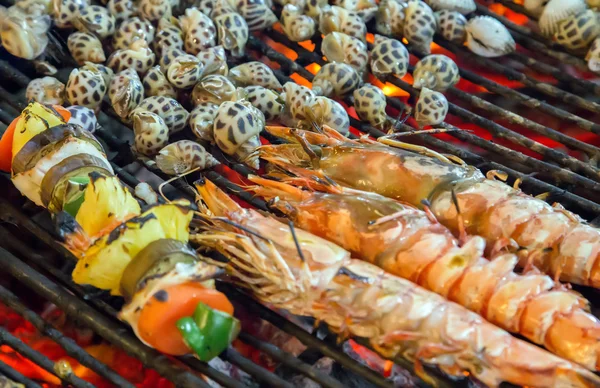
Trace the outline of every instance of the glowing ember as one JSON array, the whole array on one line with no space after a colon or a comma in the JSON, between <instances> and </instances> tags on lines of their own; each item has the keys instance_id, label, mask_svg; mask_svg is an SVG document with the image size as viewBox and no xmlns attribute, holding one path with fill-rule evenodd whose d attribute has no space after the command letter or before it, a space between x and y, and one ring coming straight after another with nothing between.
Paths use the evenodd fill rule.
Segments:
<instances>
[{"instance_id":1,"label":"glowing ember","mask_svg":"<svg viewBox=\"0 0 600 388\"><path fill-rule=\"evenodd\" d=\"M320 65L316 63L313 63L305 67L310 73L315 74L321 69L321 67Z\"/></svg>"}]
</instances>

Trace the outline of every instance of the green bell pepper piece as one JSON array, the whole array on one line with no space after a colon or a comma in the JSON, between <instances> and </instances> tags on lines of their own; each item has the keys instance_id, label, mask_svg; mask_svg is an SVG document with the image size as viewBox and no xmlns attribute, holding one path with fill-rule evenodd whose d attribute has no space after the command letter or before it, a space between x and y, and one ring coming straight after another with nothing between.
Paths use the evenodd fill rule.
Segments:
<instances>
[{"instance_id":1,"label":"green bell pepper piece","mask_svg":"<svg viewBox=\"0 0 600 388\"><path fill-rule=\"evenodd\" d=\"M240 331L240 322L232 316L221 311L213 309L203 303L199 303L193 315L193 319L205 338L204 346L208 359L203 359L205 362L217 356L227 348L238 335Z\"/></svg>"},{"instance_id":2,"label":"green bell pepper piece","mask_svg":"<svg viewBox=\"0 0 600 388\"><path fill-rule=\"evenodd\" d=\"M84 201L85 197L85 190L89 182L89 176L83 177L72 177L68 182L68 188L65 195L65 201L62 209L71 215L75 218L79 210Z\"/></svg>"},{"instance_id":3,"label":"green bell pepper piece","mask_svg":"<svg viewBox=\"0 0 600 388\"><path fill-rule=\"evenodd\" d=\"M206 338L199 328L192 317L185 317L180 319L176 322L176 326L181 334L187 346L191 348L198 356L202 360L206 361L207 356L206 347Z\"/></svg>"}]
</instances>

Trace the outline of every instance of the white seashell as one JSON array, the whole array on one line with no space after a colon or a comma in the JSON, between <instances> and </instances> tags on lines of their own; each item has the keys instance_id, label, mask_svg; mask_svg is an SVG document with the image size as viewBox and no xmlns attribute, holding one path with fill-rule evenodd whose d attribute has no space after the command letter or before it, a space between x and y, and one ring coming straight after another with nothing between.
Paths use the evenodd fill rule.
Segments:
<instances>
[{"instance_id":1,"label":"white seashell","mask_svg":"<svg viewBox=\"0 0 600 388\"><path fill-rule=\"evenodd\" d=\"M444 10L455 11L460 13L466 15L476 10L476 5L474 0L425 0L433 10Z\"/></svg>"},{"instance_id":2,"label":"white seashell","mask_svg":"<svg viewBox=\"0 0 600 388\"><path fill-rule=\"evenodd\" d=\"M365 41L367 29L363 20L356 14L338 6L332 6L325 9L322 13L319 19L319 29L322 34L326 35L332 32L341 32L364 41Z\"/></svg>"},{"instance_id":3,"label":"white seashell","mask_svg":"<svg viewBox=\"0 0 600 388\"><path fill-rule=\"evenodd\" d=\"M234 101L238 100L238 94L237 89L232 80L222 75L213 74L202 78L202 80L195 85L192 91L191 98L193 105L197 106L202 103L208 102L219 105L225 101Z\"/></svg>"},{"instance_id":4,"label":"white seashell","mask_svg":"<svg viewBox=\"0 0 600 388\"><path fill-rule=\"evenodd\" d=\"M185 51L190 54L195 55L208 48L215 46L217 37L217 31L211 19L196 8L188 8L185 12L185 14L179 17L180 25L184 35L184 39Z\"/></svg>"},{"instance_id":5,"label":"white seashell","mask_svg":"<svg viewBox=\"0 0 600 388\"><path fill-rule=\"evenodd\" d=\"M28 85L26 91L26 97L28 101L33 100L43 104L56 105L61 105L64 103L65 95L65 85L57 79L53 77L44 77L43 78L33 79Z\"/></svg>"},{"instance_id":6,"label":"white seashell","mask_svg":"<svg viewBox=\"0 0 600 388\"><path fill-rule=\"evenodd\" d=\"M408 4L397 0L381 0L376 16L376 22L375 27L377 32L384 35L391 36L399 38L403 36L403 32L405 17L404 11Z\"/></svg>"},{"instance_id":7,"label":"white seashell","mask_svg":"<svg viewBox=\"0 0 600 388\"><path fill-rule=\"evenodd\" d=\"M149 44L153 42L155 34L155 27L147 20L143 20L137 17L132 17L121 23L113 36L113 47L116 49L127 49L131 43L139 39L144 39Z\"/></svg>"},{"instance_id":8,"label":"white seashell","mask_svg":"<svg viewBox=\"0 0 600 388\"><path fill-rule=\"evenodd\" d=\"M140 104L144 97L144 89L141 81L136 71L132 68L128 68L115 75L109 84L108 93L111 104L117 115L123 119L126 119L133 110Z\"/></svg>"},{"instance_id":9,"label":"white seashell","mask_svg":"<svg viewBox=\"0 0 600 388\"><path fill-rule=\"evenodd\" d=\"M431 8L425 2L414 0L410 0L405 10L405 18L403 30L404 36L414 48L423 53L428 54L431 52L431 44L433 41L433 37L437 28L436 23L435 16Z\"/></svg>"},{"instance_id":10,"label":"white seashell","mask_svg":"<svg viewBox=\"0 0 600 388\"><path fill-rule=\"evenodd\" d=\"M407 49L400 41L376 35L374 45L371 50L370 66L372 72L375 77L380 78L393 74L402 77L407 73L409 62L409 54Z\"/></svg>"},{"instance_id":11,"label":"white seashell","mask_svg":"<svg viewBox=\"0 0 600 388\"><path fill-rule=\"evenodd\" d=\"M197 57L203 65L204 69L202 75L204 77L208 75L216 74L226 76L228 75L229 69L227 62L227 58L225 50L222 46L214 46L198 53Z\"/></svg>"},{"instance_id":12,"label":"white seashell","mask_svg":"<svg viewBox=\"0 0 600 388\"><path fill-rule=\"evenodd\" d=\"M283 30L286 35L291 41L298 42L310 39L315 34L316 28L316 24L313 18L303 14L301 9L291 4L284 5L281 15L281 22Z\"/></svg>"},{"instance_id":13,"label":"white seashell","mask_svg":"<svg viewBox=\"0 0 600 388\"><path fill-rule=\"evenodd\" d=\"M156 0L139 0L137 8L139 15L143 18L151 21L155 21L164 18L168 19L171 15L172 11L172 7L170 1Z\"/></svg>"},{"instance_id":14,"label":"white seashell","mask_svg":"<svg viewBox=\"0 0 600 388\"><path fill-rule=\"evenodd\" d=\"M271 9L269 5L263 2L255 0L237 0L236 5L236 10L240 13L247 23L249 31L260 31L270 27L279 20L278 19Z\"/></svg>"},{"instance_id":15,"label":"white seashell","mask_svg":"<svg viewBox=\"0 0 600 388\"><path fill-rule=\"evenodd\" d=\"M428 125L437 125L443 122L448 112L448 102L446 98L442 93L425 88L422 88L421 92L415 107L414 117L421 128Z\"/></svg>"},{"instance_id":16,"label":"white seashell","mask_svg":"<svg viewBox=\"0 0 600 388\"><path fill-rule=\"evenodd\" d=\"M352 66L342 63L328 63L322 67L313 78L312 90L315 95L323 95L327 97L338 96L343 96L350 93L362 83L362 80L356 71Z\"/></svg>"},{"instance_id":17,"label":"white seashell","mask_svg":"<svg viewBox=\"0 0 600 388\"><path fill-rule=\"evenodd\" d=\"M299 121L307 119L304 108L316 97L311 90L305 86L299 85L293 82L286 82L283 87L283 92L279 97L285 102L284 107L284 116L285 116L295 121L292 126L297 126Z\"/></svg>"},{"instance_id":18,"label":"white seashell","mask_svg":"<svg viewBox=\"0 0 600 388\"><path fill-rule=\"evenodd\" d=\"M329 62L338 62L345 63L353 67L359 72L363 72L366 67L368 60L367 46L362 41L345 34L338 32L333 32L326 35L322 42L321 49L322 52Z\"/></svg>"},{"instance_id":19,"label":"white seashell","mask_svg":"<svg viewBox=\"0 0 600 388\"><path fill-rule=\"evenodd\" d=\"M117 50L111 54L107 61L107 65L116 72L120 72L128 68L134 68L139 74L143 74L153 66L155 59L155 55L149 47L145 40L139 39L130 44L129 49Z\"/></svg>"},{"instance_id":20,"label":"white seashell","mask_svg":"<svg viewBox=\"0 0 600 388\"><path fill-rule=\"evenodd\" d=\"M106 59L100 40L94 35L86 32L75 32L69 35L67 45L70 52L73 57L79 65L83 65L86 62L101 63L105 61Z\"/></svg>"},{"instance_id":21,"label":"white seashell","mask_svg":"<svg viewBox=\"0 0 600 388\"><path fill-rule=\"evenodd\" d=\"M587 62L588 68L592 71L596 73L600 73L600 38L596 38L592 44L585 58Z\"/></svg>"},{"instance_id":22,"label":"white seashell","mask_svg":"<svg viewBox=\"0 0 600 388\"><path fill-rule=\"evenodd\" d=\"M73 25L81 32L86 32L97 35L101 40L111 35L115 32L115 26L116 22L114 17L105 7L92 5L81 9L77 17L72 20Z\"/></svg>"},{"instance_id":23,"label":"white seashell","mask_svg":"<svg viewBox=\"0 0 600 388\"><path fill-rule=\"evenodd\" d=\"M333 0L332 4L344 8L349 11L354 12L360 16L366 22L370 21L375 15L378 9L377 3L373 0Z\"/></svg>"},{"instance_id":24,"label":"white seashell","mask_svg":"<svg viewBox=\"0 0 600 388\"><path fill-rule=\"evenodd\" d=\"M80 126L91 133L94 133L98 126L97 118L93 110L89 108L82 106L76 105L72 105L66 108L71 114L71 116L68 121L69 124L75 124Z\"/></svg>"},{"instance_id":25,"label":"white seashell","mask_svg":"<svg viewBox=\"0 0 600 388\"><path fill-rule=\"evenodd\" d=\"M281 84L275 75L272 69L262 62L252 61L231 68L229 72L229 78L235 82L239 86L257 85L272 89L279 92L283 89Z\"/></svg>"},{"instance_id":26,"label":"white seashell","mask_svg":"<svg viewBox=\"0 0 600 388\"><path fill-rule=\"evenodd\" d=\"M240 57L244 55L246 45L249 35L249 30L248 25L244 19L240 14L233 12L228 12L213 18L213 21L217 29L219 45L230 51L233 57Z\"/></svg>"},{"instance_id":27,"label":"white seashell","mask_svg":"<svg viewBox=\"0 0 600 388\"><path fill-rule=\"evenodd\" d=\"M49 42L47 32L51 24L50 16L46 15L36 16L31 17L24 14L19 8L12 7L7 12L5 17L0 21L0 38L2 42L2 46L11 54L18 57L30 60L34 59L42 54L46 48Z\"/></svg>"},{"instance_id":28,"label":"white seashell","mask_svg":"<svg viewBox=\"0 0 600 388\"><path fill-rule=\"evenodd\" d=\"M277 119L280 115L284 106L279 94L270 89L265 88L261 86L248 86L243 88L244 98L249 101L252 105L263 113L266 121L271 121Z\"/></svg>"},{"instance_id":29,"label":"white seashell","mask_svg":"<svg viewBox=\"0 0 600 388\"><path fill-rule=\"evenodd\" d=\"M140 110L134 112L131 116L133 123L134 136L135 147L135 151L144 155L149 156L155 155L160 150L168 144L169 131L167 126L163 119L157 114L147 111Z\"/></svg>"},{"instance_id":30,"label":"white seashell","mask_svg":"<svg viewBox=\"0 0 600 388\"><path fill-rule=\"evenodd\" d=\"M330 8L327 0L306 0L305 4L304 11L307 16L311 17L317 21L319 20L323 12Z\"/></svg>"},{"instance_id":31,"label":"white seashell","mask_svg":"<svg viewBox=\"0 0 600 388\"><path fill-rule=\"evenodd\" d=\"M166 74L167 78L172 85L180 89L192 88L202 76L203 66L199 59L195 56L190 54L186 54L176 57L168 66Z\"/></svg>"},{"instance_id":32,"label":"white seashell","mask_svg":"<svg viewBox=\"0 0 600 388\"><path fill-rule=\"evenodd\" d=\"M549 0L524 0L523 6L529 13L536 17L539 17L542 13Z\"/></svg>"},{"instance_id":33,"label":"white seashell","mask_svg":"<svg viewBox=\"0 0 600 388\"><path fill-rule=\"evenodd\" d=\"M135 12L136 8L134 2L131 0L108 0L107 8L114 17L117 25L130 18Z\"/></svg>"},{"instance_id":34,"label":"white seashell","mask_svg":"<svg viewBox=\"0 0 600 388\"><path fill-rule=\"evenodd\" d=\"M189 122L190 127L195 136L202 140L214 142L213 131L214 119L219 105L208 102L202 102L195 107L190 113Z\"/></svg>"},{"instance_id":35,"label":"white seashell","mask_svg":"<svg viewBox=\"0 0 600 388\"><path fill-rule=\"evenodd\" d=\"M171 175L181 175L193 169L197 168L202 170L216 166L220 163L198 143L188 140L181 140L168 145L160 150L156 158L157 167L166 174Z\"/></svg>"},{"instance_id":36,"label":"white seashell","mask_svg":"<svg viewBox=\"0 0 600 388\"><path fill-rule=\"evenodd\" d=\"M354 107L358 116L361 120L366 121L371 125L377 128L382 128L388 120L385 110L387 104L385 96L381 89L371 84L365 84L360 88L355 90L353 94L354 98Z\"/></svg>"},{"instance_id":37,"label":"white seashell","mask_svg":"<svg viewBox=\"0 0 600 388\"><path fill-rule=\"evenodd\" d=\"M167 80L167 78L161 70L159 66L155 66L148 70L143 79L143 84L146 97L147 96L163 96L172 98L176 98L177 94L176 90L172 84Z\"/></svg>"},{"instance_id":38,"label":"white seashell","mask_svg":"<svg viewBox=\"0 0 600 388\"><path fill-rule=\"evenodd\" d=\"M577 14L583 11L587 8L585 0L550 0L545 7L539 20L539 26L542 33L543 34L550 37L554 35L558 30L560 22L568 18L569 16Z\"/></svg>"},{"instance_id":39,"label":"white seashell","mask_svg":"<svg viewBox=\"0 0 600 388\"><path fill-rule=\"evenodd\" d=\"M437 30L445 39L462 44L466 39L466 27L467 19L461 14L455 11L443 10L435 13L437 24Z\"/></svg>"},{"instance_id":40,"label":"white seashell","mask_svg":"<svg viewBox=\"0 0 600 388\"><path fill-rule=\"evenodd\" d=\"M467 45L470 50L476 54L485 57L498 57L513 52L516 48L516 44L510 33L502 23L496 19L488 16L478 16L469 20L466 26L467 40Z\"/></svg>"},{"instance_id":41,"label":"white seashell","mask_svg":"<svg viewBox=\"0 0 600 388\"><path fill-rule=\"evenodd\" d=\"M303 123L302 127L308 128L312 128L314 123L321 128L325 124L343 134L348 134L350 125L349 121L349 117L343 106L334 100L321 96L317 96L307 105L306 113L309 115L308 122Z\"/></svg>"},{"instance_id":42,"label":"white seashell","mask_svg":"<svg viewBox=\"0 0 600 388\"><path fill-rule=\"evenodd\" d=\"M450 58L444 55L439 54L435 54L423 58L417 63L413 72L414 81L413 86L418 89L425 87L437 91L444 91L454 85L460 80L459 69L455 62Z\"/></svg>"},{"instance_id":43,"label":"white seashell","mask_svg":"<svg viewBox=\"0 0 600 388\"><path fill-rule=\"evenodd\" d=\"M52 5L52 13L53 19L55 23L58 28L66 28L71 27L71 23L78 15L80 10L90 5L89 4L88 0L53 0Z\"/></svg>"},{"instance_id":44,"label":"white seashell","mask_svg":"<svg viewBox=\"0 0 600 388\"><path fill-rule=\"evenodd\" d=\"M598 21L598 16L594 10L588 10L571 16L560 23L555 38L558 43L572 50L579 50L586 49L590 44L600 33L600 25Z\"/></svg>"}]
</instances>

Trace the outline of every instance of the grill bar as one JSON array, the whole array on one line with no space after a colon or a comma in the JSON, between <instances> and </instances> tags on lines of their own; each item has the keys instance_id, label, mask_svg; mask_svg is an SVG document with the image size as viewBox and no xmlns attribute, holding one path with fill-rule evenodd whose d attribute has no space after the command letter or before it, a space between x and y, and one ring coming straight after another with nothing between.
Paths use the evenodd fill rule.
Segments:
<instances>
[{"instance_id":1,"label":"grill bar","mask_svg":"<svg viewBox=\"0 0 600 388\"><path fill-rule=\"evenodd\" d=\"M42 354L30 347L18 338L14 336L3 327L0 325L0 344L7 345L20 354L38 365L51 374L57 377L61 380L77 388L94 388L94 385L78 377L73 373L66 373L62 374L57 372L55 363ZM2 249L0 247L0 255L4 253Z\"/></svg>"},{"instance_id":2,"label":"grill bar","mask_svg":"<svg viewBox=\"0 0 600 388\"><path fill-rule=\"evenodd\" d=\"M76 344L76 342L69 338L64 336L61 332L45 322L42 318L19 301L18 297L5 288L0 285L0 300L9 307L27 320L39 331L56 342L72 357L76 359L83 365L89 368L110 382L120 387L127 387L131 388L135 387L116 372L92 356Z\"/></svg>"},{"instance_id":3,"label":"grill bar","mask_svg":"<svg viewBox=\"0 0 600 388\"><path fill-rule=\"evenodd\" d=\"M2 361L0 361L0 376L2 375L16 382L23 384L27 388L42 388L42 386L30 379L24 376L8 365Z\"/></svg>"}]
</instances>

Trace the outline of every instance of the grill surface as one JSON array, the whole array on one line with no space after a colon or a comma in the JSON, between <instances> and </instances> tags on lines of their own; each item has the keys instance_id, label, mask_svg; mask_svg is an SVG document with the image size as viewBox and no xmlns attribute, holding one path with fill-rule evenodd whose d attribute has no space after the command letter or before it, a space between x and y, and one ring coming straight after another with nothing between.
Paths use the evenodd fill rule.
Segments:
<instances>
[{"instance_id":1,"label":"grill surface","mask_svg":"<svg viewBox=\"0 0 600 388\"><path fill-rule=\"evenodd\" d=\"M600 216L600 171L597 165L600 155L600 125L596 123L600 105L596 102L600 87L596 83L568 74L563 63L582 71L587 68L583 59L539 35L534 30L517 24L479 5L476 13L496 17L507 26L520 47L519 51L498 60L478 57L464 48L436 36L434 42L456 57L466 87L450 89L447 94L450 102L449 121L440 126L449 132L438 136L414 135L404 138L459 157L484 171L501 170L508 173L510 182L521 179L524 191L532 194L549 193L549 202L557 201L589 220ZM7 227L0 227L0 268L20 282L84 323L105 339L122 349L179 386L207 386L206 382L185 368L190 368L227 387L242 387L242 383L191 357L181 357L175 362L140 343L125 325L117 320L113 301L98 293L73 283L64 267L72 265L72 256L54 238L46 212L26 204L12 191L0 197L0 219L13 224L43 244L43 253L29 246L22 235L18 237ZM282 83L295 80L309 83L314 75L308 70L325 63L320 53L320 37L313 38L313 51L289 40L276 29L267 34L250 36L245 60L267 60L276 68L275 73ZM257 315L338 363L374 386L392 386L392 382L346 355L337 344L321 340L275 312L261 305L232 286L224 284L222 288L231 299L241 301ZM0 300L28 320L41 332L58 343L74 358L116 386L132 386L115 372L50 326L6 288L0 287ZM113 168L124 182L133 187L139 182L135 175L141 167L126 141L132 138L131 131L112 117L108 108L98 115L102 127L96 133L109 151ZM24 90L34 72L30 64L15 59L4 53L0 65L0 133L25 106ZM240 339L284 365L326 387L339 387L343 384L273 345L242 332ZM244 176L256 172L243 165L230 161L215 147L209 148L224 166L204 174L215 183L257 208L268 210L266 203L250 194L228 179L237 174ZM291 386L288 382L249 360L230 347L221 357L248 373L258 383L268 386ZM53 363L4 330L0 329L0 341L55 375ZM392 116L406 109L418 93L406 80L389 77L378 81L396 86L408 93L410 98L387 97ZM351 117L354 135L368 134L377 138L385 133ZM31 387L40 386L0 362L0 373ZM184 184L176 180L171 187L170 196L191 196ZM60 376L64 382L77 387L91 386L73 375ZM496 1L517 13L528 15L523 8L507 0ZM294 61L275 49L281 44L298 57ZM514 90L500 81L505 78L517 82L523 87ZM416 129L403 123L396 130L409 134ZM455 127L466 125L478 128L475 132L459 130ZM438 375L439 386L450 386L449 382ZM400 359L396 363L410 369L410 363ZM409 48L414 60L423 55ZM3 185L10 186L7 176L0 176ZM472 86L486 93L471 94ZM63 80L71 69L60 70ZM535 109L540 115L527 114L527 109ZM163 179L169 178L157 171L151 171ZM341 101L351 107L351 97ZM463 380L462 385L473 385L471 381ZM189 133L175 135L191 138ZM556 121L547 126L548 118ZM479 69L492 73L483 75ZM507 110L506 99L512 103ZM49 255L59 260L48 260Z\"/></svg>"}]
</instances>

